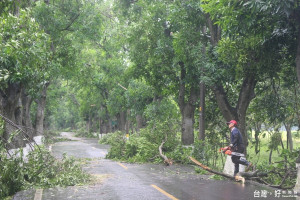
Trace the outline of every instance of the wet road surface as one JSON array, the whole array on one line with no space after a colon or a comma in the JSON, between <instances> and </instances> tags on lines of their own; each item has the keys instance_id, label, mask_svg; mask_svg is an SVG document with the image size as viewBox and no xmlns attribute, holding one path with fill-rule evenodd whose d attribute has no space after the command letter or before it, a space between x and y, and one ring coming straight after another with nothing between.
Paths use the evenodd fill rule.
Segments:
<instances>
[{"instance_id":1,"label":"wet road surface","mask_svg":"<svg viewBox=\"0 0 300 200\"><path fill-rule=\"evenodd\" d=\"M67 142L61 142L57 143L52 146L52 152L57 158L61 158L63 153L79 158L89 158L86 165L84 166L84 170L94 175L98 181L90 185L59 188L44 189L39 197L37 190L30 190L21 192L14 196L14 200L36 199L34 200L63 200L67 199L76 200L168 200L172 199L191 200L230 200L259 199L296 199L287 196L294 196L292 191L281 191L273 189L260 185L247 182L243 184L225 180L221 181L213 180L207 175L200 175L195 173L194 166L190 166L176 165L168 166L152 164L130 164L104 159L110 146L98 144L97 139L88 139L76 138L70 133L62 133L63 136L72 140Z\"/></svg>"}]
</instances>

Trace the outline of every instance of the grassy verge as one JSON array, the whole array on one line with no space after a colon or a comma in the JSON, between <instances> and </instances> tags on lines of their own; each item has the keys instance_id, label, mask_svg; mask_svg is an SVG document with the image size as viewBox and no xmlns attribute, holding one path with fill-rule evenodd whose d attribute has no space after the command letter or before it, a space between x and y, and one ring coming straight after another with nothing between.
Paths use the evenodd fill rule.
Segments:
<instances>
[{"instance_id":1,"label":"grassy verge","mask_svg":"<svg viewBox=\"0 0 300 200\"><path fill-rule=\"evenodd\" d=\"M263 132L259 138L260 139L259 146L259 152L257 155L255 152L255 141L249 141L249 144L247 150L249 158L253 163L260 164L269 163L270 151L269 144L270 146L271 140L271 134L265 131L266 132ZM273 150L272 152L272 156L271 160L273 164L276 162L281 161L282 158L280 156L283 150L282 146L280 145L279 144L277 150ZM295 150L300 149L300 138L298 137L299 133L300 132L294 131L292 132L293 138L293 149ZM286 131L281 131L281 136L284 147L285 150L287 147Z\"/></svg>"}]
</instances>

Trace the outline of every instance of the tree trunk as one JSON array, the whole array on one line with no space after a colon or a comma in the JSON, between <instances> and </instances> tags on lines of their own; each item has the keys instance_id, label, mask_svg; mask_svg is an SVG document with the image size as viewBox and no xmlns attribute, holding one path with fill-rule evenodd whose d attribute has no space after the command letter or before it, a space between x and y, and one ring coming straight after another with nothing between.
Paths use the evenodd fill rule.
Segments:
<instances>
[{"instance_id":1,"label":"tree trunk","mask_svg":"<svg viewBox=\"0 0 300 200\"><path fill-rule=\"evenodd\" d=\"M20 12L20 0L16 0L14 3L14 9L15 7L14 11L14 15L16 16L19 16Z\"/></svg>"},{"instance_id":2,"label":"tree trunk","mask_svg":"<svg viewBox=\"0 0 300 200\"><path fill-rule=\"evenodd\" d=\"M102 126L101 131L102 129L102 134L106 134L111 132L111 128L110 123L112 121L108 120L102 120Z\"/></svg>"},{"instance_id":3,"label":"tree trunk","mask_svg":"<svg viewBox=\"0 0 300 200\"><path fill-rule=\"evenodd\" d=\"M204 140L205 138L205 85L202 81L202 83L200 83L200 98L199 115L199 140Z\"/></svg>"},{"instance_id":4,"label":"tree trunk","mask_svg":"<svg viewBox=\"0 0 300 200\"><path fill-rule=\"evenodd\" d=\"M189 145L194 143L194 116L195 106L194 106L190 104L185 104L185 105L181 107L182 113L181 112L182 118L182 124L181 128L182 132L182 143L185 145Z\"/></svg>"},{"instance_id":5,"label":"tree trunk","mask_svg":"<svg viewBox=\"0 0 300 200\"><path fill-rule=\"evenodd\" d=\"M103 134L102 127L102 120L99 116L99 133L101 136L102 138L102 132Z\"/></svg>"},{"instance_id":6,"label":"tree trunk","mask_svg":"<svg viewBox=\"0 0 300 200\"><path fill-rule=\"evenodd\" d=\"M127 115L126 120L127 118L126 123L126 127L125 125L126 129L125 127L126 131L126 134L129 134L131 124L130 117L130 110L128 109L127 111Z\"/></svg>"},{"instance_id":7,"label":"tree trunk","mask_svg":"<svg viewBox=\"0 0 300 200\"><path fill-rule=\"evenodd\" d=\"M18 124L16 123L17 119L20 121L20 116L16 117L16 113L18 115L22 114L20 112L19 102L21 95L22 89L21 85L16 83L11 83L13 84L9 84L7 88L3 90L0 89L0 110L3 115L17 125L21 125L23 124ZM20 147L24 145L23 137L19 135L15 136L11 144L9 144L8 148L11 148ZM5 121L4 136L3 134L4 140L8 140L9 137L11 133L17 130L15 127L10 124L6 122Z\"/></svg>"},{"instance_id":8,"label":"tree trunk","mask_svg":"<svg viewBox=\"0 0 300 200\"><path fill-rule=\"evenodd\" d=\"M49 82L45 84L41 92L40 98L37 101L37 107L36 120L36 124L35 122L36 128L35 126L36 134L34 135L43 135L44 133L44 117L45 117L44 113L46 104L47 90L48 87L50 83Z\"/></svg>"},{"instance_id":9,"label":"tree trunk","mask_svg":"<svg viewBox=\"0 0 300 200\"><path fill-rule=\"evenodd\" d=\"M126 127L126 113L125 111L121 111L121 112L117 114L117 118L118 130L123 131L127 130L125 129Z\"/></svg>"},{"instance_id":10,"label":"tree trunk","mask_svg":"<svg viewBox=\"0 0 300 200\"><path fill-rule=\"evenodd\" d=\"M92 118L91 120L91 115L89 112L88 119L86 122L86 127L88 134L91 130L91 124Z\"/></svg>"},{"instance_id":11,"label":"tree trunk","mask_svg":"<svg viewBox=\"0 0 300 200\"><path fill-rule=\"evenodd\" d=\"M210 43L211 43L213 47L217 46L218 43L221 38L221 30L219 26L214 23L210 17L210 15L208 14L206 14L206 20L207 26L210 31Z\"/></svg>"},{"instance_id":12,"label":"tree trunk","mask_svg":"<svg viewBox=\"0 0 300 200\"><path fill-rule=\"evenodd\" d=\"M300 86L300 22L299 24L300 18L300 14L297 10L299 9L299 5L295 10L296 15L296 19L295 21L299 23L297 25L298 29L297 44L296 61L296 69L298 81L298 82ZM299 155L296 161L297 173L297 182L295 188L296 192L300 193L300 152Z\"/></svg>"},{"instance_id":13,"label":"tree trunk","mask_svg":"<svg viewBox=\"0 0 300 200\"><path fill-rule=\"evenodd\" d=\"M179 91L179 98L178 103L180 108L182 119L181 129L182 135L181 142L182 140L183 145L190 145L194 143L194 114L196 106L195 105L197 97L196 88L192 86L191 87L189 93L188 102L185 102L186 87L185 84L186 73L183 62L180 62L179 64L181 68L180 82Z\"/></svg>"},{"instance_id":14,"label":"tree trunk","mask_svg":"<svg viewBox=\"0 0 300 200\"><path fill-rule=\"evenodd\" d=\"M259 135L261 131L261 124L259 123L258 122L255 126L255 153L258 154L260 150L259 147L259 140L260 142L259 138Z\"/></svg>"},{"instance_id":15,"label":"tree trunk","mask_svg":"<svg viewBox=\"0 0 300 200\"><path fill-rule=\"evenodd\" d=\"M215 86L213 90L215 94L218 105L226 121L229 121L233 119L237 121L238 123L238 127L243 137L243 141L246 148L248 145L247 135L246 128L246 112L251 101L255 96L254 91L255 86L257 82L254 77L249 75L249 76L244 79L242 86L240 90L238 101L236 107L232 107L229 102L228 99L227 95L224 90L223 86L219 85Z\"/></svg>"},{"instance_id":16,"label":"tree trunk","mask_svg":"<svg viewBox=\"0 0 300 200\"><path fill-rule=\"evenodd\" d=\"M18 100L17 106L16 106L14 114L15 116L15 123L18 125L22 126L23 116L23 111L22 107L21 94L20 97Z\"/></svg>"},{"instance_id":17,"label":"tree trunk","mask_svg":"<svg viewBox=\"0 0 300 200\"><path fill-rule=\"evenodd\" d=\"M141 114L137 114L136 117L136 130L138 134L140 130L143 126L143 118Z\"/></svg>"},{"instance_id":18,"label":"tree trunk","mask_svg":"<svg viewBox=\"0 0 300 200\"><path fill-rule=\"evenodd\" d=\"M112 122L111 118L108 118L107 123L107 127L108 127L107 129L107 133L111 133L112 131Z\"/></svg>"},{"instance_id":19,"label":"tree trunk","mask_svg":"<svg viewBox=\"0 0 300 200\"><path fill-rule=\"evenodd\" d=\"M100 119L100 134L103 135L101 134L106 134L107 133L107 129L105 121L102 119Z\"/></svg>"},{"instance_id":20,"label":"tree trunk","mask_svg":"<svg viewBox=\"0 0 300 200\"><path fill-rule=\"evenodd\" d=\"M25 91L23 91L22 94L22 103L23 109L22 114L23 112L22 124L25 128L27 133L28 133L30 138L32 139L34 135L32 122L31 119L30 113L30 109L32 102L32 98L28 95L25 94Z\"/></svg>"},{"instance_id":21,"label":"tree trunk","mask_svg":"<svg viewBox=\"0 0 300 200\"><path fill-rule=\"evenodd\" d=\"M272 161L272 154L273 150L271 148L269 155L269 165L271 165Z\"/></svg>"},{"instance_id":22,"label":"tree trunk","mask_svg":"<svg viewBox=\"0 0 300 200\"><path fill-rule=\"evenodd\" d=\"M204 82L202 81L200 81L200 95L199 100L200 98L199 113L199 140L205 141L205 99L206 87ZM204 36L207 32L207 27L205 26L204 25L202 29L202 33ZM202 55L206 55L206 45L203 45L202 50ZM205 75L205 71L203 67L201 67L201 78Z\"/></svg>"},{"instance_id":23,"label":"tree trunk","mask_svg":"<svg viewBox=\"0 0 300 200\"><path fill-rule=\"evenodd\" d=\"M291 129L291 125L284 123L287 133L287 150L288 148L291 152L293 149L293 143Z\"/></svg>"},{"instance_id":24,"label":"tree trunk","mask_svg":"<svg viewBox=\"0 0 300 200\"><path fill-rule=\"evenodd\" d=\"M300 28L298 25L298 32L297 45L296 62L296 66L297 76L299 84L300 84ZM296 161L297 173L297 182L295 188L295 189L299 194L300 190L300 152L299 155ZM300 18L299 15L298 13L298 18ZM300 121L299 118L298 120ZM300 123L299 124L300 126Z\"/></svg>"},{"instance_id":25,"label":"tree trunk","mask_svg":"<svg viewBox=\"0 0 300 200\"><path fill-rule=\"evenodd\" d=\"M296 61L296 66L297 76L299 84L300 84L300 27L299 25L298 31L297 46ZM299 18L300 20L300 17Z\"/></svg>"},{"instance_id":26,"label":"tree trunk","mask_svg":"<svg viewBox=\"0 0 300 200\"><path fill-rule=\"evenodd\" d=\"M246 148L248 144L247 138L245 121L246 117L246 112L251 100L255 97L254 93L254 89L257 82L255 79L255 75L249 74L244 80L242 86L240 90L239 97L236 107L232 107L229 102L226 94L222 85L217 85L213 88L217 101L219 107L226 121L230 121L230 120L234 119L238 122L239 126L239 130L241 131L244 141ZM206 20L208 27L210 31L210 42L213 47L217 46L218 42L221 37L221 30L219 26L214 24L209 14L206 14Z\"/></svg>"}]
</instances>

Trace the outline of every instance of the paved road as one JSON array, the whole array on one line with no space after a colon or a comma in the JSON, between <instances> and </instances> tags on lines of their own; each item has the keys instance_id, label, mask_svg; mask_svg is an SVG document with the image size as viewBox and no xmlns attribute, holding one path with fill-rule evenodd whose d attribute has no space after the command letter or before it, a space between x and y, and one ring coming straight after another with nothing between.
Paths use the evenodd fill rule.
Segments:
<instances>
[{"instance_id":1,"label":"paved road","mask_svg":"<svg viewBox=\"0 0 300 200\"><path fill-rule=\"evenodd\" d=\"M73 141L55 143L52 147L52 151L55 156L59 158L65 153L70 156L74 156L80 158L90 158L88 163L83 169L99 178L97 182L91 185L85 186L75 186L64 188L55 188L40 190L31 190L18 193L14 198L14 200L34 199L34 195L37 200L131 200L168 200L172 199L191 200L230 200L253 199L297 199L286 197L290 191L276 191L272 189L250 183L243 184L230 181L221 181L211 180L210 176L195 174L193 166L173 165L168 167L163 165L147 164L134 164L122 163L105 159L109 146L105 145L99 145L95 139L83 139L74 137L71 133L62 133L63 136L72 139ZM279 195L280 198L274 197Z\"/></svg>"}]
</instances>

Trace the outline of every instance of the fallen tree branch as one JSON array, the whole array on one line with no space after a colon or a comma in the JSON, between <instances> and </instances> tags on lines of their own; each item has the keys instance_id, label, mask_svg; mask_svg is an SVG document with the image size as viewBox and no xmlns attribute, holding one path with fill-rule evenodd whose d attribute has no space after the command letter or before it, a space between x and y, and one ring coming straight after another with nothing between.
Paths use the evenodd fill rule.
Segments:
<instances>
[{"instance_id":1,"label":"fallen tree branch","mask_svg":"<svg viewBox=\"0 0 300 200\"><path fill-rule=\"evenodd\" d=\"M205 170L210 172L224 177L227 178L234 180L235 180L235 177L221 172L216 171L204 165L192 157L189 157L189 159L199 166Z\"/></svg>"},{"instance_id":2,"label":"fallen tree branch","mask_svg":"<svg viewBox=\"0 0 300 200\"><path fill-rule=\"evenodd\" d=\"M239 172L238 174L243 177L251 179L249 178L262 177L268 176L268 174L263 172L259 172L259 170L256 170L252 172Z\"/></svg>"},{"instance_id":3,"label":"fallen tree branch","mask_svg":"<svg viewBox=\"0 0 300 200\"><path fill-rule=\"evenodd\" d=\"M18 130L20 131L22 137L27 141L28 141L28 144L33 151L34 147L31 143L32 142L34 143L41 153L41 149L40 149L38 144L34 141L36 140L31 139L28 133L26 131L25 132L21 126L16 124L6 117L0 113L0 118L1 116L3 120L7 123L14 127Z\"/></svg>"},{"instance_id":4,"label":"fallen tree branch","mask_svg":"<svg viewBox=\"0 0 300 200\"><path fill-rule=\"evenodd\" d=\"M286 172L285 176L284 177L279 185L273 185L267 182L260 177L268 176L268 173L264 172L260 172L257 170L253 172L239 172L236 177L220 172L216 171L201 163L192 157L189 157L189 159L199 166L205 170L214 174L216 174L232 180L240 181L244 182L245 180L245 178L256 181L257 182L262 183L270 187L281 189L291 189L295 187L293 186L287 187L283 187L283 185L285 181L288 177L291 172L290 170Z\"/></svg>"},{"instance_id":5,"label":"fallen tree branch","mask_svg":"<svg viewBox=\"0 0 300 200\"><path fill-rule=\"evenodd\" d=\"M162 148L164 144L167 140L167 135L165 135L165 139L164 139L159 147L159 152L160 156L164 159L164 162L167 166L168 164L168 166L173 164L173 161L172 160L167 158L168 157L164 155L162 151Z\"/></svg>"},{"instance_id":6,"label":"fallen tree branch","mask_svg":"<svg viewBox=\"0 0 300 200\"><path fill-rule=\"evenodd\" d=\"M232 176L218 171L216 171L204 165L192 157L189 157L191 161L192 161L199 166L205 170L214 174L216 174L232 180L240 181L244 183L245 182L245 178L249 179L254 178L252 177L258 178L262 176L267 176L267 173L262 173L257 170L253 172L239 172L236 176Z\"/></svg>"},{"instance_id":7,"label":"fallen tree branch","mask_svg":"<svg viewBox=\"0 0 300 200\"><path fill-rule=\"evenodd\" d=\"M279 189L287 190L288 189L292 189L296 186L295 185L288 187L283 187L282 184L278 185L273 185L258 177L255 177L255 178L257 181L258 182L262 183L270 187L271 187Z\"/></svg>"}]
</instances>

